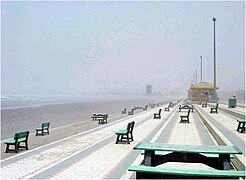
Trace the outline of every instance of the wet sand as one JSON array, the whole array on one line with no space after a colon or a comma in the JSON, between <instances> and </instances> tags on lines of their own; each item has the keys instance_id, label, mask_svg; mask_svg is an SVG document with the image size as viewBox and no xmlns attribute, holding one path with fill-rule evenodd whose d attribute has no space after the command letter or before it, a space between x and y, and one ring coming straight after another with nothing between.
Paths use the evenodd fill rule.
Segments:
<instances>
[{"instance_id":1,"label":"wet sand","mask_svg":"<svg viewBox=\"0 0 246 180\"><path fill-rule=\"evenodd\" d=\"M56 141L85 131L94 128L101 126L96 121L92 121L90 117L94 113L109 113L109 123L115 121L119 119L128 116L126 115L122 115L121 112L126 106L129 109L135 106L143 106L147 104L147 100L127 100L125 101L113 101L99 102L77 103L66 104L48 105L40 107L26 108L2 110L1 123L1 140L8 138L12 138L14 133L19 131L28 130L31 134L28 141L29 149L31 149ZM50 135L42 136L35 136L35 128L40 127L42 122L50 122L51 124ZM16 153L4 153L6 145L2 141L1 146L1 160L11 156L16 155Z\"/></svg>"}]
</instances>

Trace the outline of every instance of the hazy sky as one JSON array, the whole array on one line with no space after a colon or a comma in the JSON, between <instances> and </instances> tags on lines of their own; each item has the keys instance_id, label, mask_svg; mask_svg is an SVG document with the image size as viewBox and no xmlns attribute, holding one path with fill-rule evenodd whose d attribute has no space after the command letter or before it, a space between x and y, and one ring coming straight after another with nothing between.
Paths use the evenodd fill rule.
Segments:
<instances>
[{"instance_id":1,"label":"hazy sky","mask_svg":"<svg viewBox=\"0 0 246 180\"><path fill-rule=\"evenodd\" d=\"M154 89L164 91L170 89L174 91L186 91L192 80L195 81L195 70L198 69L198 81L200 81L200 55L203 55L203 80L213 84L213 25L212 16L216 17L217 69L217 85L221 90L244 89L245 59L245 19L244 15L245 3L241 2L155 2L43 2L2 2L1 29L1 45L2 51L1 68L2 93L29 93L33 94L66 93L78 93L86 91L144 92L146 84L152 84Z\"/></svg>"}]
</instances>

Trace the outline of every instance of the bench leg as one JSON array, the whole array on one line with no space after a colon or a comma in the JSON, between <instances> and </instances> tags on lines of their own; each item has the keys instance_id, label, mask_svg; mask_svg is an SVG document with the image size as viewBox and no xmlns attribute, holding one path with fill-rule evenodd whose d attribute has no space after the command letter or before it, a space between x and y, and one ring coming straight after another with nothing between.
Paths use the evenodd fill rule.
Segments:
<instances>
[{"instance_id":1,"label":"bench leg","mask_svg":"<svg viewBox=\"0 0 246 180\"><path fill-rule=\"evenodd\" d=\"M129 137L129 132L127 135L127 143L130 144Z\"/></svg>"},{"instance_id":2,"label":"bench leg","mask_svg":"<svg viewBox=\"0 0 246 180\"><path fill-rule=\"evenodd\" d=\"M6 148L5 153L8 153L9 149L9 144L7 144Z\"/></svg>"},{"instance_id":3,"label":"bench leg","mask_svg":"<svg viewBox=\"0 0 246 180\"><path fill-rule=\"evenodd\" d=\"M121 135L117 135L116 142L116 144L118 144L120 136Z\"/></svg>"},{"instance_id":4,"label":"bench leg","mask_svg":"<svg viewBox=\"0 0 246 180\"><path fill-rule=\"evenodd\" d=\"M18 153L19 143L15 145L15 152Z\"/></svg>"},{"instance_id":5,"label":"bench leg","mask_svg":"<svg viewBox=\"0 0 246 180\"><path fill-rule=\"evenodd\" d=\"M131 140L134 141L133 138L133 134L131 132Z\"/></svg>"},{"instance_id":6,"label":"bench leg","mask_svg":"<svg viewBox=\"0 0 246 180\"><path fill-rule=\"evenodd\" d=\"M230 170L230 155L219 155L220 167L221 170Z\"/></svg>"},{"instance_id":7,"label":"bench leg","mask_svg":"<svg viewBox=\"0 0 246 180\"><path fill-rule=\"evenodd\" d=\"M26 140L25 142L26 146L26 150L28 150L28 144Z\"/></svg>"},{"instance_id":8,"label":"bench leg","mask_svg":"<svg viewBox=\"0 0 246 180\"><path fill-rule=\"evenodd\" d=\"M241 130L240 129L240 123L241 125L240 121L238 124L237 131Z\"/></svg>"}]
</instances>

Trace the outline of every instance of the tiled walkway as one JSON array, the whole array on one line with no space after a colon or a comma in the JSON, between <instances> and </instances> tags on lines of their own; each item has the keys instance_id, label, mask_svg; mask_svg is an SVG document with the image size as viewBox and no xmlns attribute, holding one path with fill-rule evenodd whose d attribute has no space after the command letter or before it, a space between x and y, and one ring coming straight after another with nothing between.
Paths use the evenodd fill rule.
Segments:
<instances>
[{"instance_id":1,"label":"tiled walkway","mask_svg":"<svg viewBox=\"0 0 246 180\"><path fill-rule=\"evenodd\" d=\"M162 112L162 119L153 119L153 114L158 111L159 107L131 116L127 117L101 127L85 132L46 146L32 150L27 151L12 158L1 161L2 179L21 179L25 178L38 179L73 179L77 178L82 179L125 179L134 178L134 174L126 170L133 164L139 165L143 158L140 151L133 150L134 146L141 141L148 142L158 142L184 144L211 145L216 144L209 134L208 131L195 112L190 115L190 123L179 123L180 119L180 114L176 108L171 108L169 112ZM134 120L136 123L134 130L134 141L129 144L115 144L116 135L114 133L118 130L126 127L127 123ZM162 166L174 167L191 167L190 163L166 163ZM211 118L219 119L219 116L227 116L227 120L231 124L235 123L232 118L220 113L216 116L211 114ZM191 166L196 169L203 168L210 168L199 163ZM235 133L237 132L230 132L243 141L244 136ZM232 125L224 125L227 130L232 131ZM206 116L210 116L207 112L209 108L202 110Z\"/></svg>"}]
</instances>

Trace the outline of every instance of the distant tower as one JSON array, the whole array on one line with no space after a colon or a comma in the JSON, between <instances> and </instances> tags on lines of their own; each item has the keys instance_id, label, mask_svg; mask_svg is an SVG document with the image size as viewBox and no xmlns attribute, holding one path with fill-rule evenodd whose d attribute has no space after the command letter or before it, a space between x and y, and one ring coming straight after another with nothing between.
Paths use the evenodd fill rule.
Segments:
<instances>
[{"instance_id":1,"label":"distant tower","mask_svg":"<svg viewBox=\"0 0 246 180\"><path fill-rule=\"evenodd\" d=\"M146 88L146 95L151 95L152 93L152 85L147 85Z\"/></svg>"}]
</instances>

